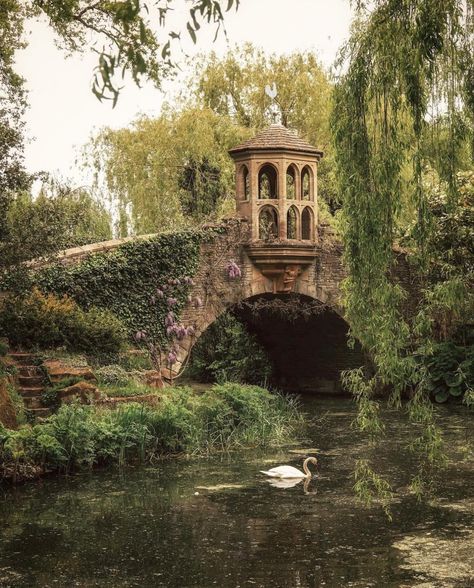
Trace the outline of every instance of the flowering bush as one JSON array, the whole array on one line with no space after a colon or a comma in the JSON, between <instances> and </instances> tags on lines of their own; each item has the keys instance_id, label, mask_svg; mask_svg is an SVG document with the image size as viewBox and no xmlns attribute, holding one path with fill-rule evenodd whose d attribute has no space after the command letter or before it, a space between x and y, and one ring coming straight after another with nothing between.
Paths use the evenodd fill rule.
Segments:
<instances>
[{"instance_id":1,"label":"flowering bush","mask_svg":"<svg viewBox=\"0 0 474 588\"><path fill-rule=\"evenodd\" d=\"M164 300L166 296L167 313L164 318L163 323L167 339L158 341L149 335L146 330L141 329L136 332L134 336L135 341L144 345L147 347L156 369L161 370L164 363L170 370L170 377L172 376L171 369L178 361L178 349L177 342L182 340L186 337L192 337L195 333L195 327L192 325L186 326L178 321L178 317L173 309L178 303L178 298L182 298L185 291L194 284L192 277L186 276L181 279L176 278L170 279L164 284L157 287L154 295L151 296L150 301L151 307L157 305L158 300ZM186 299L188 303L193 304L197 307L202 306L202 300L198 297L194 298L190 295L186 295Z\"/></svg>"}]
</instances>

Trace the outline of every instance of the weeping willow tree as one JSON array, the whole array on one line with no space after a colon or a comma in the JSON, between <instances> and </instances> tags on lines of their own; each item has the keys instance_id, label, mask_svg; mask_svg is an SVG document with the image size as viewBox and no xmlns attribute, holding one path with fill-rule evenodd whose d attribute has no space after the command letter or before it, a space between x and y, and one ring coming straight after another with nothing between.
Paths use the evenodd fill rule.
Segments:
<instances>
[{"instance_id":1,"label":"weeping willow tree","mask_svg":"<svg viewBox=\"0 0 474 588\"><path fill-rule=\"evenodd\" d=\"M412 444L423 453L425 467L433 466L442 459L441 438L430 399L429 372L425 358L433 354L434 345L450 335L462 319L472 315L472 275L448 272L437 280L431 280L429 268L434 261L433 232L436 225L430 200L433 190L443 190L447 212L454 210L463 198L459 183L460 173L472 167L474 140L474 81L473 0L374 0L369 8L361 1L355 2L357 15L351 36L340 57L340 74L335 91L332 123L336 152L338 182L343 203L345 256L350 276L345 285L347 316L353 337L359 340L370 353L376 369L374 375L365 374L362 369L345 374L345 383L356 395L359 406L358 423L361 429L373 434L384 430L375 393L381 387L390 387L392 403L399 406L402 391L409 389L412 395L408 405L410 420L421 425ZM418 265L420 300L416 310L410 317L403 311L408 292L390 278L396 262L392 247L403 231L408 235L411 257ZM385 488L380 479L367 474L359 487ZM368 471L365 462L358 470L361 477ZM445 323L444 336L439 327L440 316ZM413 486L421 485L419 477Z\"/></svg>"}]
</instances>

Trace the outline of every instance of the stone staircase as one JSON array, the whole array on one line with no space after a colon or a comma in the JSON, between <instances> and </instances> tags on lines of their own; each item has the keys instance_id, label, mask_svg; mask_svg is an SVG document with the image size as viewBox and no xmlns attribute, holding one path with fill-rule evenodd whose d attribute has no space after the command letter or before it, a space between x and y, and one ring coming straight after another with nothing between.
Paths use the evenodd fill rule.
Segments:
<instances>
[{"instance_id":1,"label":"stone staircase","mask_svg":"<svg viewBox=\"0 0 474 588\"><path fill-rule=\"evenodd\" d=\"M36 355L32 353L22 352L12 352L8 355L13 359L18 371L17 377L18 385L17 390L23 399L25 407L34 418L50 416L50 409L43 406L41 400L41 396L45 389L45 375L40 366L40 361Z\"/></svg>"}]
</instances>

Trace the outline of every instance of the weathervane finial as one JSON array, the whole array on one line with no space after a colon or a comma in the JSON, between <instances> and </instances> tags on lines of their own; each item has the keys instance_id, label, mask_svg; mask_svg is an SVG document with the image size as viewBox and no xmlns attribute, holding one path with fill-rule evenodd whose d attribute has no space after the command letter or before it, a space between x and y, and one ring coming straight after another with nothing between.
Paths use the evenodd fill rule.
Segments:
<instances>
[{"instance_id":1,"label":"weathervane finial","mask_svg":"<svg viewBox=\"0 0 474 588\"><path fill-rule=\"evenodd\" d=\"M278 110L276 107L277 87L275 82L273 82L271 87L268 83L265 87L265 92L268 97L272 100L272 104L270 108L270 113L273 119L273 124L277 123L277 119L279 114Z\"/></svg>"}]
</instances>

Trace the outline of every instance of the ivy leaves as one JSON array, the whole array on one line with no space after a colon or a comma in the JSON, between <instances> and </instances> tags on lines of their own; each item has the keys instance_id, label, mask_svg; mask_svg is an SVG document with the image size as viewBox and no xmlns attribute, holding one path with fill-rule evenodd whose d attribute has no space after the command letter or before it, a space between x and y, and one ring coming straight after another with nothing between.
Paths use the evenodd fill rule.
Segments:
<instances>
[{"instance_id":1,"label":"ivy leaves","mask_svg":"<svg viewBox=\"0 0 474 588\"><path fill-rule=\"evenodd\" d=\"M83 308L97 307L111 310L126 326L130 336L136 332L144 330L155 340L165 340L165 317L168 311L166 300L156 300L155 304L150 303L158 285L172 278L180 278L194 275L199 261L199 246L203 238L209 237L200 231L189 231L172 234L164 234L148 240L127 242L112 253L91 255L79 264L67 267L59 264L41 270L34 278L38 286L43 290L60 295L68 294ZM184 288L178 292L175 311L178 315L185 303L187 292Z\"/></svg>"}]
</instances>

